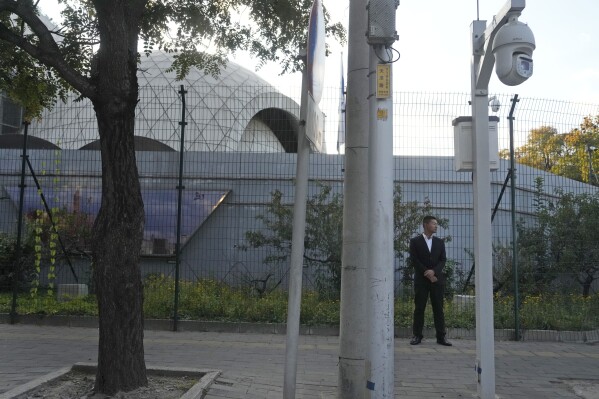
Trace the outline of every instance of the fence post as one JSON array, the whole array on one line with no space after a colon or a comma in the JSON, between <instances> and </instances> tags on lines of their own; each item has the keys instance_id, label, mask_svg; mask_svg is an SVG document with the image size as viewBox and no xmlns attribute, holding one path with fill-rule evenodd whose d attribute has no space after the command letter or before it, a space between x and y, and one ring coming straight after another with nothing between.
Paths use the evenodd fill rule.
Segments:
<instances>
[{"instance_id":1,"label":"fence post","mask_svg":"<svg viewBox=\"0 0 599 399\"><path fill-rule=\"evenodd\" d=\"M23 217L25 182L25 172L27 161L27 143L29 122L24 121L23 145L22 158L21 178L19 186L20 190L18 219L16 245L16 257L14 265L13 264L14 271L12 283L13 292L10 315L10 323L15 325L17 313L16 311L17 305L17 299L19 275L21 271L21 258L22 254L21 245L23 221Z\"/></svg>"},{"instance_id":2,"label":"fence post","mask_svg":"<svg viewBox=\"0 0 599 399\"><path fill-rule=\"evenodd\" d=\"M173 327L173 331L178 331L178 313L179 291L180 252L181 248L181 230L182 196L184 188L182 179L183 175L184 145L184 134L187 123L185 120L185 113L186 109L185 104L185 95L187 92L181 84L179 92L181 96L182 109L181 114L181 120L179 124L181 127L180 148L178 184L177 188L178 192L177 215L176 236L176 250L175 273L175 293L174 304Z\"/></svg>"},{"instance_id":3,"label":"fence post","mask_svg":"<svg viewBox=\"0 0 599 399\"><path fill-rule=\"evenodd\" d=\"M510 156L510 174L511 208L512 242L512 270L514 281L514 328L515 340L519 342L520 336L519 313L519 279L518 264L517 241L516 214L516 191L515 181L516 177L514 139L514 129L513 122L515 118L513 115L517 102L519 102L518 95L516 93L511 100L512 104L508 118L509 122Z\"/></svg>"}]
</instances>

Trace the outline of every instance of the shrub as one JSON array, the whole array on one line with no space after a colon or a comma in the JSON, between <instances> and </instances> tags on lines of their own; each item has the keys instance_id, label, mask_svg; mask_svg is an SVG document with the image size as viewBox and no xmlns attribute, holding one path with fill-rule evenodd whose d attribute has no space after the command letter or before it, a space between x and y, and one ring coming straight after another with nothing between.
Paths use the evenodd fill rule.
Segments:
<instances>
[{"instance_id":1,"label":"shrub","mask_svg":"<svg viewBox=\"0 0 599 399\"><path fill-rule=\"evenodd\" d=\"M17 253L16 238L10 235L4 233L0 233L0 291L11 290L16 263L17 265ZM18 281L20 290L24 287L28 286L35 277L35 272L33 260L33 244L29 238L25 238L21 246L20 272Z\"/></svg>"},{"instance_id":2,"label":"shrub","mask_svg":"<svg viewBox=\"0 0 599 399\"><path fill-rule=\"evenodd\" d=\"M179 320L206 320L240 322L285 323L287 316L287 293L279 289L261 296L255 295L250 288L237 288L212 280L200 280L196 282L180 282ZM584 297L580 295L549 295L529 296L523 299L520 306L520 324L522 329L588 330L599 328L599 293ZM97 304L94 295L59 303L54 296L43 295L33 297L22 293L18 298L18 310L19 314L82 315L97 316ZM154 275L146 278L144 285L144 314L147 319L171 319L174 314L174 300L175 286L173 278L160 275ZM305 291L302 297L300 322L305 325L339 325L340 300L325 299L315 291ZM445 304L446 327L451 328L464 328L471 329L475 327L475 312L474 305L459 306L448 299ZM496 295L494 299L494 318L495 328L514 328L514 297ZM395 326L411 328L414 307L412 299L407 297L395 299ZM8 313L11 306L12 294L3 292L0 296L0 313ZM425 312L425 328L435 328L430 305Z\"/></svg>"}]
</instances>

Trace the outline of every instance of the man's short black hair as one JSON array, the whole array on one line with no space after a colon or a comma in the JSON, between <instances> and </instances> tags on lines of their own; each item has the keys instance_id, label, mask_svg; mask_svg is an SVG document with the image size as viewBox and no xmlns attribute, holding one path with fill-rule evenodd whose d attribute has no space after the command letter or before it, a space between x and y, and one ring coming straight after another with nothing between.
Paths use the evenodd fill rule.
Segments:
<instances>
[{"instance_id":1,"label":"man's short black hair","mask_svg":"<svg viewBox=\"0 0 599 399\"><path fill-rule=\"evenodd\" d=\"M428 215L424 217L422 222L424 226L426 224L427 224L433 220L437 221L438 222L437 218L431 215Z\"/></svg>"}]
</instances>

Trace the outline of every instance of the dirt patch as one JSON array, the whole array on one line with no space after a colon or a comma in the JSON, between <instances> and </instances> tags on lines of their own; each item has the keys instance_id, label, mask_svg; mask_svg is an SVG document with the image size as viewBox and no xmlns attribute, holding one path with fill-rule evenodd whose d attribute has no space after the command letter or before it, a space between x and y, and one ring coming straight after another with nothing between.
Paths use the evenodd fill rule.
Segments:
<instances>
[{"instance_id":1,"label":"dirt patch","mask_svg":"<svg viewBox=\"0 0 599 399\"><path fill-rule=\"evenodd\" d=\"M599 380L593 380L589 381L581 380L566 380L565 382L571 387L575 394L581 398L588 399L599 399Z\"/></svg>"},{"instance_id":2,"label":"dirt patch","mask_svg":"<svg viewBox=\"0 0 599 399\"><path fill-rule=\"evenodd\" d=\"M71 371L56 379L41 385L36 389L25 394L20 395L15 399L107 399L111 398L118 399L180 399L199 379L188 376L164 376L148 375L148 386L139 388L133 391L124 393L120 392L112 396L101 394L95 394L93 391L95 376L91 374L78 371Z\"/></svg>"}]
</instances>

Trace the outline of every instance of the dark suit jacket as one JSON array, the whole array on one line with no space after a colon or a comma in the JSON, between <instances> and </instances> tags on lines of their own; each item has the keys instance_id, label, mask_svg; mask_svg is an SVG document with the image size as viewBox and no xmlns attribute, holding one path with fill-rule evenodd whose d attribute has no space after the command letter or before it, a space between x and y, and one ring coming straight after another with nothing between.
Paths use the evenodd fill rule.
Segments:
<instances>
[{"instance_id":1,"label":"dark suit jacket","mask_svg":"<svg viewBox=\"0 0 599 399\"><path fill-rule=\"evenodd\" d=\"M424 272L428 269L433 269L438 280L437 283L445 284L445 275L443 270L446 262L446 253L443 239L433 236L432 246L430 252L422 234L419 235L411 239L409 249L411 263L414 268L414 283L423 283L431 281L424 277Z\"/></svg>"}]
</instances>

